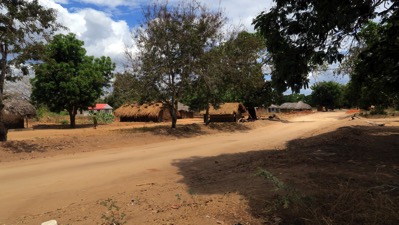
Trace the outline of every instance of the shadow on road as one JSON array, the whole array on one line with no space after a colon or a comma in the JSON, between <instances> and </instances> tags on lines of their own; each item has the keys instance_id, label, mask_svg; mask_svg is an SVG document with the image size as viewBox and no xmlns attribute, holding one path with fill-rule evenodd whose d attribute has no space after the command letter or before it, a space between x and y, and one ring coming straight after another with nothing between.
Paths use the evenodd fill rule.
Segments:
<instances>
[{"instance_id":1,"label":"shadow on road","mask_svg":"<svg viewBox=\"0 0 399 225\"><path fill-rule=\"evenodd\" d=\"M72 129L89 128L93 128L93 124L77 124L76 123L75 128L71 128L69 124L64 124L66 125L60 124L37 124L32 126L32 128L35 130L39 130L39 129L43 130L50 129Z\"/></svg>"},{"instance_id":2,"label":"shadow on road","mask_svg":"<svg viewBox=\"0 0 399 225\"><path fill-rule=\"evenodd\" d=\"M239 193L248 201L250 213L255 217L263 219L267 225L281 219L281 224L324 224L327 220L334 224L399 224L399 127L384 127L357 126L341 128L335 131L303 139L299 139L288 142L286 149L282 150L266 149L262 151L254 151L243 153L222 155L211 157L195 157L174 161L173 165L178 169L183 178L180 182L188 186L190 190L200 195ZM288 187L277 190L270 180L256 175L260 168L267 170ZM286 209L280 202L285 196L288 200Z\"/></svg>"}]
</instances>

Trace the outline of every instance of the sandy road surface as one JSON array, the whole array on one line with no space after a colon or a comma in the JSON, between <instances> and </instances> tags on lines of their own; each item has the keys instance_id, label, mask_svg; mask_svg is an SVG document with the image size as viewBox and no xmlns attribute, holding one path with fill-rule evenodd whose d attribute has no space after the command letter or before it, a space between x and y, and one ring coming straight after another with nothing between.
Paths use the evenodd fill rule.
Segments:
<instances>
[{"instance_id":1,"label":"sandy road surface","mask_svg":"<svg viewBox=\"0 0 399 225\"><path fill-rule=\"evenodd\" d=\"M284 146L286 141L311 135L323 129L327 129L333 125L344 121L345 114L340 112L332 113L318 113L295 118L286 123L277 122L269 126L238 133L218 134L210 136L201 136L192 138L175 140L135 147L129 147L100 151L48 158L4 163L0 163L0 224L13 224L16 218L26 215L33 215L43 213L83 201L92 201L109 196L118 191L124 191L125 187L133 187L138 184L153 183L166 183L175 182L181 178L176 168L171 165L173 161L193 157L201 157L265 149L278 149Z\"/></svg>"}]
</instances>

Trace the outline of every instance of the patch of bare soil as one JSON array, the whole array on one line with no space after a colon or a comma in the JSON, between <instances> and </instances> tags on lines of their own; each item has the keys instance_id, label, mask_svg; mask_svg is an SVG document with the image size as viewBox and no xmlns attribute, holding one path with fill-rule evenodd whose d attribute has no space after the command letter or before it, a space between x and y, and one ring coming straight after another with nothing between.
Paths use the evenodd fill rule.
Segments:
<instances>
[{"instance_id":1,"label":"patch of bare soil","mask_svg":"<svg viewBox=\"0 0 399 225\"><path fill-rule=\"evenodd\" d=\"M269 124L271 121L263 121L243 123L213 123L206 127L199 119L185 119L180 121L176 129L170 129L170 123L146 123L142 122L134 123L125 123L115 122L109 125L100 125L97 129L93 129L93 125L87 124L80 124L74 129L70 129L68 125L50 124L45 124L41 123L33 125L33 129L22 130L18 131L10 131L8 136L9 141L4 143L0 143L0 162L6 162L20 160L27 160L37 158L43 158L66 154L74 154L84 152L89 152L113 148L115 149L128 146L139 146L147 144L167 141L172 138L176 139L193 137L203 135L210 135L222 132L237 132L246 131Z\"/></svg>"},{"instance_id":2,"label":"patch of bare soil","mask_svg":"<svg viewBox=\"0 0 399 225\"><path fill-rule=\"evenodd\" d=\"M248 200L248 210L254 218L259 218L258 224L388 224L399 224L399 127L360 126L346 126L334 131L307 138L290 141L284 151L269 149L244 153L223 155L214 157L182 160L175 163L184 177L180 182L187 184L189 188L202 195L208 195L224 193L238 193ZM263 175L255 175L263 170ZM195 167L196 169L186 169Z\"/></svg>"},{"instance_id":3,"label":"patch of bare soil","mask_svg":"<svg viewBox=\"0 0 399 225\"><path fill-rule=\"evenodd\" d=\"M391 225L399 223L399 118L384 120L385 127L371 126L362 119L350 120L350 116L343 116L336 125L307 133L303 138L289 141L284 148L278 150L274 148L214 156L177 159L172 162L173 168L177 170L178 176L171 176L175 171L161 171L154 165L141 176L150 178L148 182L134 183L134 177L126 177L123 186L111 185L109 190L102 190L90 198L83 194L80 202L71 203L40 214L25 214L15 219L15 224L38 224L46 220L55 219L62 224L108 224L126 221L130 224L236 224L384 224ZM93 151L128 146L136 146L176 139L219 134L223 132L245 133L255 129L261 130L265 127L277 128L277 125L288 125L305 126L320 117L330 119L324 114L316 114L309 117L309 121L295 120L290 116L277 120L263 120L241 124L213 124L208 128L199 123L189 123L172 130L166 125L141 125L134 127L122 125L98 129L82 128L83 133L69 133L67 129L61 135L51 129L52 136L41 136L37 134L3 144L0 149L0 160L11 161L41 157L49 157L59 154L73 154L84 151Z\"/></svg>"}]
</instances>

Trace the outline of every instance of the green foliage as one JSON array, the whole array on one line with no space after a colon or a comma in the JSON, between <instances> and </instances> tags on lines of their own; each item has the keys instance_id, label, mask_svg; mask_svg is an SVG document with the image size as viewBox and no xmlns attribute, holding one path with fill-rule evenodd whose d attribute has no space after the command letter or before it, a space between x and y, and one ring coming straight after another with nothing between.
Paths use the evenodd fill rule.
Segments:
<instances>
[{"instance_id":1,"label":"green foliage","mask_svg":"<svg viewBox=\"0 0 399 225\"><path fill-rule=\"evenodd\" d=\"M376 106L375 108L370 111L370 114L373 115L387 115L387 112L386 112L384 107L380 106Z\"/></svg>"},{"instance_id":2,"label":"green foliage","mask_svg":"<svg viewBox=\"0 0 399 225\"><path fill-rule=\"evenodd\" d=\"M269 82L265 81L262 71L262 67L266 61L266 57L263 53L265 47L262 38L257 34L242 31L233 35L225 42L205 53L201 59L201 64L204 69L199 71L199 79L192 83L192 91L185 96L183 101L193 109L204 109L210 104L216 106L224 102L242 102L248 107L253 107L271 103L272 89Z\"/></svg>"},{"instance_id":3,"label":"green foliage","mask_svg":"<svg viewBox=\"0 0 399 225\"><path fill-rule=\"evenodd\" d=\"M120 208L117 204L117 201L114 200L110 198L100 202L100 206L101 205L107 208L107 210L106 212L102 214L101 218L103 221L102 225L120 225L125 224L127 223L126 218L125 220L126 215L124 212L120 212Z\"/></svg>"},{"instance_id":4,"label":"green foliage","mask_svg":"<svg viewBox=\"0 0 399 225\"><path fill-rule=\"evenodd\" d=\"M115 76L115 80L113 83L113 90L111 94L104 99L104 101L111 105L115 108L119 108L121 106L126 103L130 103L139 102L141 97L142 89L145 88L141 81L134 76L134 74L127 72L122 73L117 73Z\"/></svg>"},{"instance_id":5,"label":"green foliage","mask_svg":"<svg viewBox=\"0 0 399 225\"><path fill-rule=\"evenodd\" d=\"M290 102L297 102L301 101L306 103L310 103L311 101L311 96L305 96L304 94L295 93L288 95L284 95L281 102L277 102L279 103Z\"/></svg>"},{"instance_id":6,"label":"green foliage","mask_svg":"<svg viewBox=\"0 0 399 225\"><path fill-rule=\"evenodd\" d=\"M96 117L98 123L101 124L112 124L110 123L114 122L115 116L111 113L107 113L100 111L101 112L96 112L90 111L89 114L90 117Z\"/></svg>"},{"instance_id":7,"label":"green foliage","mask_svg":"<svg viewBox=\"0 0 399 225\"><path fill-rule=\"evenodd\" d=\"M333 81L322 81L324 82L319 82L314 84L311 88L312 89L311 98L312 104L318 106L324 106L329 109L334 109L337 107L342 107L343 101L344 85L338 83Z\"/></svg>"},{"instance_id":8,"label":"green foliage","mask_svg":"<svg viewBox=\"0 0 399 225\"><path fill-rule=\"evenodd\" d=\"M59 122L63 125L67 125L68 123L68 121L66 120L62 120Z\"/></svg>"},{"instance_id":9,"label":"green foliage","mask_svg":"<svg viewBox=\"0 0 399 225\"><path fill-rule=\"evenodd\" d=\"M275 187L277 192L278 191L283 192L283 195L277 195L275 198L274 204L272 210L276 210L276 211L282 208L285 209L289 208L292 204L296 204L300 202L302 198L296 190L296 189L288 185L281 181L270 172L264 169L260 169L257 175L266 179L272 182L272 183Z\"/></svg>"},{"instance_id":10,"label":"green foliage","mask_svg":"<svg viewBox=\"0 0 399 225\"><path fill-rule=\"evenodd\" d=\"M133 67L136 71L138 79L144 82L142 93L142 100L160 101L169 108L172 116L172 128L176 127L177 111L177 103L190 89L191 84L198 78L198 71L206 69L199 62L200 57L204 54L206 50L212 47L224 23L224 18L220 12L214 12L207 10L207 8L196 1L181 1L175 6L170 6L167 1L162 1L148 6L144 13L144 22L141 27L134 32L138 49L137 57L131 56Z\"/></svg>"},{"instance_id":11,"label":"green foliage","mask_svg":"<svg viewBox=\"0 0 399 225\"><path fill-rule=\"evenodd\" d=\"M397 53L399 50L399 13L397 10L392 16L377 26L367 26L363 28L360 34L365 46L360 53L355 63L355 67L351 74L351 84L353 89L358 93L359 99L359 104L363 109L371 105L377 105L383 107L399 105L399 71L398 69L399 57Z\"/></svg>"},{"instance_id":12,"label":"green foliage","mask_svg":"<svg viewBox=\"0 0 399 225\"><path fill-rule=\"evenodd\" d=\"M86 56L86 51L83 47L83 41L78 40L74 34L62 35L64 34L55 35L53 40L46 45L43 63L36 66L35 69L36 76L32 81L33 90L32 91L32 99L40 104L46 105L51 111L58 112L67 110L70 116L70 126L75 127L75 117L79 109L85 109L90 106L100 97L103 92L103 87L107 86L112 76L112 72L115 66L109 57L94 58L90 56Z\"/></svg>"},{"instance_id":13,"label":"green foliage","mask_svg":"<svg viewBox=\"0 0 399 225\"><path fill-rule=\"evenodd\" d=\"M308 74L318 66L326 62L330 64L342 61L343 55L340 51L342 44L348 37L355 36L362 26L364 24L378 15L384 18L395 18L399 5L397 1L390 0L374 1L340 1L320 0L316 1L310 0L297 1L293 0L276 0L276 4L267 12L263 12L257 16L253 23L256 30L260 32L265 38L267 47L273 63L272 80L274 86L280 91L284 91L288 88L295 92L299 92L302 87L307 88L309 83ZM376 9L383 5L389 5L384 11L377 13ZM393 39L397 38L396 34L391 38ZM387 53L390 51L383 51Z\"/></svg>"},{"instance_id":14,"label":"green foliage","mask_svg":"<svg viewBox=\"0 0 399 225\"><path fill-rule=\"evenodd\" d=\"M4 84L5 80L14 81L20 77L14 75L11 66L21 69L22 74L25 75L29 72L25 63L27 60L37 60L42 52L42 41L47 37L52 35L54 31L61 27L56 21L56 14L55 10L46 8L40 5L37 0L28 1L20 0L1 0L0 3L0 108L0 141L7 141L7 132L4 125L3 112L3 98Z\"/></svg>"}]
</instances>

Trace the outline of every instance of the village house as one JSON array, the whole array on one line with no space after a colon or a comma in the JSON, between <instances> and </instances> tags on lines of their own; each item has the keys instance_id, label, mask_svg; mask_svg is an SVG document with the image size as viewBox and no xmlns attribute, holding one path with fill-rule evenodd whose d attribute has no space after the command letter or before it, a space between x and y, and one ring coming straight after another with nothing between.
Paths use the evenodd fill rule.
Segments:
<instances>
[{"instance_id":1,"label":"village house","mask_svg":"<svg viewBox=\"0 0 399 225\"><path fill-rule=\"evenodd\" d=\"M36 116L36 108L26 100L20 99L4 99L3 102L4 106L3 113L5 126L9 129L18 129L25 128L29 127L28 120L30 118L32 118Z\"/></svg>"},{"instance_id":2,"label":"village house","mask_svg":"<svg viewBox=\"0 0 399 225\"><path fill-rule=\"evenodd\" d=\"M151 103L147 104L141 104L143 105L135 104L126 104L122 106L115 110L114 115L120 118L120 122L131 122L138 121L147 122L151 121L156 122L162 122L166 121L171 120L171 116L168 109L164 107L162 103Z\"/></svg>"},{"instance_id":3,"label":"village house","mask_svg":"<svg viewBox=\"0 0 399 225\"><path fill-rule=\"evenodd\" d=\"M241 118L242 118L244 113L248 113L244 105L240 103L236 102L232 102L234 103L225 103L216 108L211 105L210 104L209 112L209 116L210 122L236 122ZM205 111L202 111L201 114L204 114L204 122L206 122L205 119Z\"/></svg>"}]
</instances>

